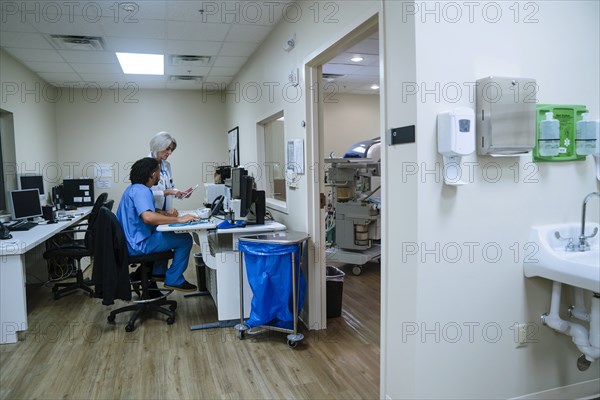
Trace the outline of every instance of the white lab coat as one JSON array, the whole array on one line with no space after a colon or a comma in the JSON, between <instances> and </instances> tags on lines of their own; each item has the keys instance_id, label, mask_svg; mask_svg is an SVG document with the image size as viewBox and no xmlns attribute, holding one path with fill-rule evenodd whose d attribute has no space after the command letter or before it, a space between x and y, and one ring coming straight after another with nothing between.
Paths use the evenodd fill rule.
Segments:
<instances>
[{"instance_id":1,"label":"white lab coat","mask_svg":"<svg viewBox=\"0 0 600 400\"><path fill-rule=\"evenodd\" d=\"M158 210L162 210L167 211L173 209L173 200L174 196L170 195L165 198L164 194L164 190L171 189L175 189L170 163L166 160L162 162L160 172L160 178L158 183L151 188L152 192L153 192L155 208ZM151 153L148 157L153 157Z\"/></svg>"}]
</instances>

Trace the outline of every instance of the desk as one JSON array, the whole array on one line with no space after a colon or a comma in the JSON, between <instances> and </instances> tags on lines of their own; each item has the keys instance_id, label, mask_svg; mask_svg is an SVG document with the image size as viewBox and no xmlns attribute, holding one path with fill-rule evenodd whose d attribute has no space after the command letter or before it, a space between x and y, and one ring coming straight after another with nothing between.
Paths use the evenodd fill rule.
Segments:
<instances>
[{"instance_id":1,"label":"desk","mask_svg":"<svg viewBox=\"0 0 600 400\"><path fill-rule=\"evenodd\" d=\"M268 221L263 225L249 225L243 228L217 229L216 226L222 221L212 221L208 223L175 227L164 225L158 226L157 231L170 231L178 233L193 233L195 242L201 247L203 259L208 268L208 274L207 287L213 299L217 309L218 322L192 326L191 330L228 326L233 326L240 319L240 286L239 271L240 255L236 248L239 237L251 234L256 234L286 230L285 225L272 221ZM249 317L252 297L252 292L244 273L244 301L245 317ZM209 235L213 244L213 254L211 254L209 242Z\"/></svg>"},{"instance_id":2,"label":"desk","mask_svg":"<svg viewBox=\"0 0 600 400\"><path fill-rule=\"evenodd\" d=\"M26 296L26 275L25 254L56 234L85 218L91 211L92 207L83 207L66 214L73 215L73 219L52 224L41 224L27 231L19 231L11 232L13 239L0 241L0 327L1 331L0 344L17 343L17 331L28 330Z\"/></svg>"}]
</instances>

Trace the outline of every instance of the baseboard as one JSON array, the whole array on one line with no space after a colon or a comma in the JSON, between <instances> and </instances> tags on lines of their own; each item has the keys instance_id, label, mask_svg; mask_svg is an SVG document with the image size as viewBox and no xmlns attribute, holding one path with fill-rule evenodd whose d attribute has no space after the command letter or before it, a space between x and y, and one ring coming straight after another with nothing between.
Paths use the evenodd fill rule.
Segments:
<instances>
[{"instance_id":1,"label":"baseboard","mask_svg":"<svg viewBox=\"0 0 600 400\"><path fill-rule=\"evenodd\" d=\"M512 398L515 399L535 399L552 400L575 399L594 399L600 397L600 379L590 380L574 384L529 394L523 396Z\"/></svg>"}]
</instances>

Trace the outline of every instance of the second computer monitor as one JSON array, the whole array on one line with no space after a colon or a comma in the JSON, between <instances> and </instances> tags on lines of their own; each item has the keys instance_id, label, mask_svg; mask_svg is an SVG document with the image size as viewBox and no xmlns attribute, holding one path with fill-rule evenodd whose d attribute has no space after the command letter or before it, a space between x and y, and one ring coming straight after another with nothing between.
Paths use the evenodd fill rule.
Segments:
<instances>
[{"instance_id":1,"label":"second computer monitor","mask_svg":"<svg viewBox=\"0 0 600 400\"><path fill-rule=\"evenodd\" d=\"M18 184L20 190L31 189L38 189L40 195L45 195L43 176L41 175L35 175L23 174L19 175Z\"/></svg>"},{"instance_id":2,"label":"second computer monitor","mask_svg":"<svg viewBox=\"0 0 600 400\"><path fill-rule=\"evenodd\" d=\"M11 191L10 194L12 218L16 220L19 220L36 217L43 215L40 201L40 197L38 189L27 189L23 190L19 190Z\"/></svg>"}]
</instances>

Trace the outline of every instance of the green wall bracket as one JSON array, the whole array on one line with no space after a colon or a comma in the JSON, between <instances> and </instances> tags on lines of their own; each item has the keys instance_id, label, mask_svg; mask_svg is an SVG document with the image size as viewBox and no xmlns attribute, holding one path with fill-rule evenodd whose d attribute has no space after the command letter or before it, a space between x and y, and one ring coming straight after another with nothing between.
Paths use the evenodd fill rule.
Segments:
<instances>
[{"instance_id":1,"label":"green wall bracket","mask_svg":"<svg viewBox=\"0 0 600 400\"><path fill-rule=\"evenodd\" d=\"M582 114L588 112L587 108L583 105L565 105L543 104L536 105L536 144L533 150L533 160L536 162L555 162L576 161L585 160L586 156L576 155L576 149L575 139L576 133L576 125L578 121L582 120ZM540 156L539 149L540 121L546 119L546 112L552 112L560 124L560 151L558 155L554 156Z\"/></svg>"}]
</instances>

